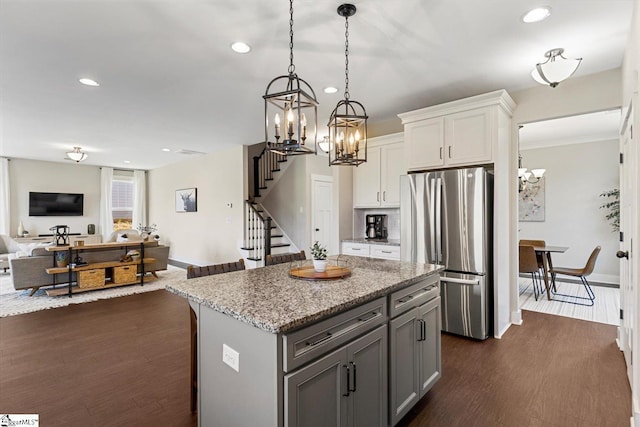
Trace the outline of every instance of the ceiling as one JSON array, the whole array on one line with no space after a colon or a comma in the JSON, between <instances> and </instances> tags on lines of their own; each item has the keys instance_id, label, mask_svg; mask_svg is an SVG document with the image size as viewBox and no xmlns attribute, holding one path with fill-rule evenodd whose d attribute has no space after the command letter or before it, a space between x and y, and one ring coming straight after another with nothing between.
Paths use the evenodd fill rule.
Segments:
<instances>
[{"instance_id":1,"label":"ceiling","mask_svg":"<svg viewBox=\"0 0 640 427\"><path fill-rule=\"evenodd\" d=\"M188 158L179 149L209 153L240 144L254 144L264 139L262 96L270 79L288 72L288 2L284 0L0 0L0 156L64 162L64 153L77 145L90 155L84 164L150 169ZM620 67L629 31L633 0L550 0L543 3L552 7L552 15L541 23L525 24L519 19L530 9L541 4L535 0L356 0L357 14L350 19L350 96L365 105L372 123L396 119L398 113L503 88L510 92L536 86L529 73L549 48L564 47L566 57L584 57L575 77ZM318 124L322 133L332 108L342 97L344 86L344 20L335 13L340 0L294 0L294 61L298 75L312 85L319 101ZM230 50L230 44L241 39L254 48L249 54L239 55ZM100 87L86 87L76 81L83 76L98 80ZM338 94L328 95L321 90L327 86L338 86Z\"/></svg>"}]
</instances>

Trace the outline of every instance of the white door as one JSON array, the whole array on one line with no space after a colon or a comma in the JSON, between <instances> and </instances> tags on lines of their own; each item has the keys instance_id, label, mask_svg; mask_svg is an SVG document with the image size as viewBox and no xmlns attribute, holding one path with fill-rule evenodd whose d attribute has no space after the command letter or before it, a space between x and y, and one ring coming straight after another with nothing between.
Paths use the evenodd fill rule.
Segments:
<instances>
[{"instance_id":1,"label":"white door","mask_svg":"<svg viewBox=\"0 0 640 427\"><path fill-rule=\"evenodd\" d=\"M333 247L333 229L331 221L333 212L332 209L332 178L328 176L312 176L312 221L311 244L317 241L328 249L329 255L338 253L338 249Z\"/></svg>"},{"instance_id":2,"label":"white door","mask_svg":"<svg viewBox=\"0 0 640 427\"><path fill-rule=\"evenodd\" d=\"M620 229L624 237L620 244L620 249L618 256L624 256L620 260L620 305L623 317L620 324L619 333L620 340L619 344L624 355L627 366L627 371L630 383L633 385L632 355L635 312L635 303L637 290L635 284L637 276L633 264L633 243L637 228L634 206L637 206L637 194L634 183L637 182L637 150L636 145L632 139L632 120L633 114L631 109L623 125L623 131L621 137L621 152L623 156L623 161L620 168L621 181L620 202Z\"/></svg>"}]
</instances>

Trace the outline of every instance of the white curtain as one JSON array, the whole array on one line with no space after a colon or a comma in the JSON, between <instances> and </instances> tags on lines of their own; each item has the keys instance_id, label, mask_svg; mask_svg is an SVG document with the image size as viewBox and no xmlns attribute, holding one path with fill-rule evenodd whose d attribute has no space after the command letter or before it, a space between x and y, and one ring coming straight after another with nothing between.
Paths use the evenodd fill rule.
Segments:
<instances>
[{"instance_id":1,"label":"white curtain","mask_svg":"<svg viewBox=\"0 0 640 427\"><path fill-rule=\"evenodd\" d=\"M0 234L11 235L10 228L10 200L9 165L9 160L6 158L0 158Z\"/></svg>"},{"instance_id":2,"label":"white curtain","mask_svg":"<svg viewBox=\"0 0 640 427\"><path fill-rule=\"evenodd\" d=\"M100 202L100 232L103 236L103 242L107 241L113 231L112 195L113 168L102 167L101 172L101 180L100 189L101 193Z\"/></svg>"},{"instance_id":3,"label":"white curtain","mask_svg":"<svg viewBox=\"0 0 640 427\"><path fill-rule=\"evenodd\" d=\"M146 171L135 170L133 176L133 188L134 186L133 199L132 228L136 229L140 225L144 226L148 225L146 215Z\"/></svg>"}]
</instances>

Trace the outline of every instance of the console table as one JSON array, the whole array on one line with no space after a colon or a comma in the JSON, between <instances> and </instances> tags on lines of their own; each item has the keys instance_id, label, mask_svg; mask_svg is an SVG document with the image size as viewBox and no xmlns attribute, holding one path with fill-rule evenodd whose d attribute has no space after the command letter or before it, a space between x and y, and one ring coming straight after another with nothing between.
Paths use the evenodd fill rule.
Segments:
<instances>
[{"instance_id":1,"label":"console table","mask_svg":"<svg viewBox=\"0 0 640 427\"><path fill-rule=\"evenodd\" d=\"M67 289L55 289L47 291L48 296L55 296L67 294L70 298L75 293L136 284L144 285L145 279L145 265L156 262L155 258L145 258L144 253L145 245L152 242L137 241L135 242L118 242L77 246L50 246L45 248L47 252L52 252L53 266L46 269L47 274L54 275L55 283L55 275L67 273L68 277ZM123 262L118 260L77 265L72 262L80 253L95 250L121 250L125 254L132 249L140 249L140 260ZM59 252L67 252L69 263L66 267L56 267L55 255ZM73 275L75 271L77 287L73 287ZM138 265L141 265L141 273L138 278ZM83 287L83 280L87 281ZM152 277L146 280L154 280Z\"/></svg>"}]
</instances>

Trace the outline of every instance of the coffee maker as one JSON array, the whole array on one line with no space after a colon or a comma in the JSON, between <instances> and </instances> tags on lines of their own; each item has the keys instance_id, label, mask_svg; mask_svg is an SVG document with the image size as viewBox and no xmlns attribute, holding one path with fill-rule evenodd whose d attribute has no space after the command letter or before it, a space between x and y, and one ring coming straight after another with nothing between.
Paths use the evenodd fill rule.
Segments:
<instances>
[{"instance_id":1,"label":"coffee maker","mask_svg":"<svg viewBox=\"0 0 640 427\"><path fill-rule=\"evenodd\" d=\"M387 215L366 215L366 228L365 232L366 236L366 239L370 239L381 240L387 238L387 229L386 225L387 219Z\"/></svg>"}]
</instances>

